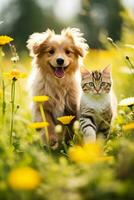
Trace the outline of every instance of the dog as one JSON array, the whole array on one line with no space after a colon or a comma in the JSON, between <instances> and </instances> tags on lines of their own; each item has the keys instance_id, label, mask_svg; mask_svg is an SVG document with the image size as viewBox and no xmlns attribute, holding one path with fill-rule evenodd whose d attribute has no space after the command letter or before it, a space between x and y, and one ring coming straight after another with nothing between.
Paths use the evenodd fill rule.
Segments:
<instances>
[{"instance_id":1,"label":"dog","mask_svg":"<svg viewBox=\"0 0 134 200\"><path fill-rule=\"evenodd\" d=\"M56 118L60 116L67 115L73 115L77 116L77 113L79 109L81 88L80 84L81 78L80 71L81 63L81 59L85 54L88 48L86 41L83 37L83 33L81 33L79 29L75 28L62 29L61 34L57 34L52 30L48 29L46 32L38 33L33 33L29 38L27 42L27 47L30 51L30 54L33 58L32 64L33 68L33 71L31 75L31 86L32 96L46 95L50 97L48 102L44 102L44 109L46 116L46 118L50 125L48 128L50 145L53 147L58 147L58 138L55 132L55 126L57 122ZM33 120L38 122L42 120L39 109L39 105L36 103L34 103L32 108L33 112Z\"/></svg>"}]
</instances>

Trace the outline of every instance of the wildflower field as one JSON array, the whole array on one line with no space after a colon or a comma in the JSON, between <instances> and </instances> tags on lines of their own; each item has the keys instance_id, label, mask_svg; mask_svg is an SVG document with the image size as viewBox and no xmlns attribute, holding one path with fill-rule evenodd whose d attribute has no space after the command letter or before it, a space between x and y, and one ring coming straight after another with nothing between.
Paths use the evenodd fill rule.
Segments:
<instances>
[{"instance_id":1,"label":"wildflower field","mask_svg":"<svg viewBox=\"0 0 134 200\"><path fill-rule=\"evenodd\" d=\"M104 142L101 138L94 144L90 144L82 145L79 133L79 125L77 120L74 125L74 137L70 146L66 145L63 137L63 146L57 150L46 149L42 143L39 133L34 129L42 127L47 130L48 123L45 119L45 113L42 112L42 102L50 100L45 96L30 98L27 86L27 82L31 69L31 59L27 53L18 54L14 45L16 40L5 36L0 36L0 102L0 184L0 200L7 200L31 200L73 200L109 200L116 199L121 200L130 199L134 199L134 108L134 56L133 34L124 29L121 43L116 43L110 38L104 40L106 46L106 50L96 50L90 49L83 62L88 69L100 69L107 65L111 64L113 80L114 90L118 100L118 114L111 128L109 138ZM40 110L42 114L43 122L33 124L31 115L30 104L33 100L40 102ZM58 119L60 126L56 127L57 134L62 134L63 125L67 128L74 116L66 116Z\"/></svg>"}]
</instances>

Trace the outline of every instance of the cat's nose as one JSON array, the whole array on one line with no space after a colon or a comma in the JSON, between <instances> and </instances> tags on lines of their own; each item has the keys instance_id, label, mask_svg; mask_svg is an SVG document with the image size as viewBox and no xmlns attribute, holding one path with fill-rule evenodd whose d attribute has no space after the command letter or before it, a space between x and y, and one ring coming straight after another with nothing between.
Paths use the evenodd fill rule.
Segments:
<instances>
[{"instance_id":1,"label":"cat's nose","mask_svg":"<svg viewBox=\"0 0 134 200\"><path fill-rule=\"evenodd\" d=\"M97 94L99 93L99 89L95 89Z\"/></svg>"}]
</instances>

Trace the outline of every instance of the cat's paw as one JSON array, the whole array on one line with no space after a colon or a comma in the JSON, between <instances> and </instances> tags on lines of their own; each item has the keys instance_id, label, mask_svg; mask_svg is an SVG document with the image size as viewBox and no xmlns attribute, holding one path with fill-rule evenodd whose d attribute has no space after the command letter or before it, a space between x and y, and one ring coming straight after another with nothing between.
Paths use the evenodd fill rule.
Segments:
<instances>
[{"instance_id":1,"label":"cat's paw","mask_svg":"<svg viewBox=\"0 0 134 200\"><path fill-rule=\"evenodd\" d=\"M84 132L83 139L83 140L85 144L88 143L95 143L96 141L96 133L93 131L91 130L89 131L85 133Z\"/></svg>"}]
</instances>

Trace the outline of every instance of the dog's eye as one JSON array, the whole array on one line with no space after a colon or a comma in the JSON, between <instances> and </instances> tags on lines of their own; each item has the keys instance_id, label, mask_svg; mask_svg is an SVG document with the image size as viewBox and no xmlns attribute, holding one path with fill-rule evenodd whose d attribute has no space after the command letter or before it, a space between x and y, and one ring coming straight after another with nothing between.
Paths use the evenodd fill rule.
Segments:
<instances>
[{"instance_id":1,"label":"dog's eye","mask_svg":"<svg viewBox=\"0 0 134 200\"><path fill-rule=\"evenodd\" d=\"M53 50L52 48L50 51L49 49L49 54L53 55L55 52L54 48Z\"/></svg>"},{"instance_id":2,"label":"dog's eye","mask_svg":"<svg viewBox=\"0 0 134 200\"><path fill-rule=\"evenodd\" d=\"M65 52L68 56L71 52L70 50L66 50Z\"/></svg>"}]
</instances>

